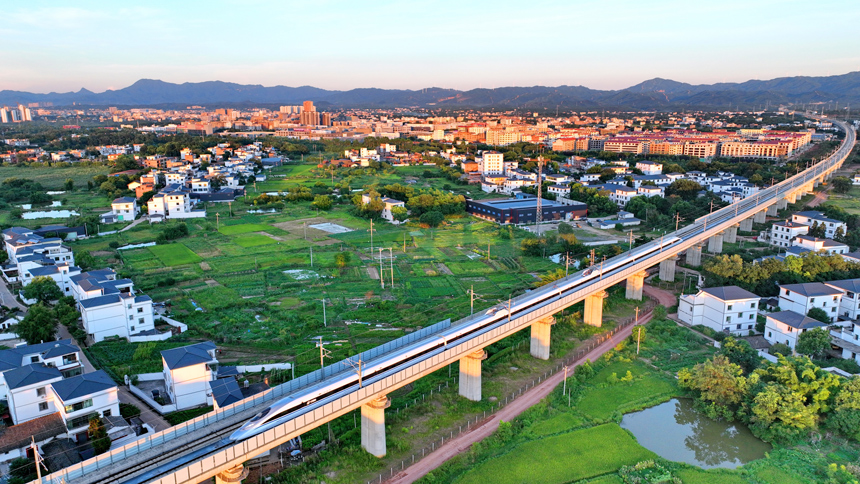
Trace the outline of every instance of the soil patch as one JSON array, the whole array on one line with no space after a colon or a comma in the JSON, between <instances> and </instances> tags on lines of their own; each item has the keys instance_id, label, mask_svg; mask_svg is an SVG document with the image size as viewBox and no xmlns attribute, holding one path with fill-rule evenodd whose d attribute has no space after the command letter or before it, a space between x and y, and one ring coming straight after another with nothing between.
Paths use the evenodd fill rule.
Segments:
<instances>
[{"instance_id":1,"label":"soil patch","mask_svg":"<svg viewBox=\"0 0 860 484\"><path fill-rule=\"evenodd\" d=\"M368 275L371 279L378 280L379 280L379 273L377 268L375 267L367 267L367 271Z\"/></svg>"},{"instance_id":2,"label":"soil patch","mask_svg":"<svg viewBox=\"0 0 860 484\"><path fill-rule=\"evenodd\" d=\"M449 275L453 275L453 272L443 263L436 263L437 271L442 274Z\"/></svg>"},{"instance_id":3,"label":"soil patch","mask_svg":"<svg viewBox=\"0 0 860 484\"><path fill-rule=\"evenodd\" d=\"M205 271L209 271L211 268L207 262L200 262L199 265L201 269Z\"/></svg>"}]
</instances>

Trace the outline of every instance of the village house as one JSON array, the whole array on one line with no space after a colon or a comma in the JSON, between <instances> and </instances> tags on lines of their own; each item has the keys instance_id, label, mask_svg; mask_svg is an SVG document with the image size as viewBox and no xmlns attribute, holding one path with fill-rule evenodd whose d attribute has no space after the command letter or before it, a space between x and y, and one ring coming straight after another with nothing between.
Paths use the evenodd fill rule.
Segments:
<instances>
[{"instance_id":1,"label":"village house","mask_svg":"<svg viewBox=\"0 0 860 484\"><path fill-rule=\"evenodd\" d=\"M824 323L794 311L789 310L766 314L764 338L772 345L779 343L787 345L793 350L795 349L799 335L811 329L826 327Z\"/></svg>"},{"instance_id":2,"label":"village house","mask_svg":"<svg viewBox=\"0 0 860 484\"><path fill-rule=\"evenodd\" d=\"M678 316L681 321L691 325L701 324L719 332L724 332L739 335L744 335L754 329L760 297L737 286L718 287L704 288L696 294L682 295L679 301Z\"/></svg>"},{"instance_id":3,"label":"village house","mask_svg":"<svg viewBox=\"0 0 860 484\"><path fill-rule=\"evenodd\" d=\"M779 307L784 310L793 311L802 315L807 315L812 308L819 308L829 315L832 322L838 318L838 312L844 292L840 289L818 282L797 284L779 285Z\"/></svg>"}]
</instances>

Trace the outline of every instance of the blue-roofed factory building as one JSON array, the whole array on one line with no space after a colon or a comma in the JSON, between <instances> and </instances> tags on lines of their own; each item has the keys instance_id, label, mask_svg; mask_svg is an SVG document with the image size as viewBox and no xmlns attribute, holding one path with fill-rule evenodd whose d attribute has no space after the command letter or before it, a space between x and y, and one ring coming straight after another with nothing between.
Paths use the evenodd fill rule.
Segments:
<instances>
[{"instance_id":1,"label":"blue-roofed factory building","mask_svg":"<svg viewBox=\"0 0 860 484\"><path fill-rule=\"evenodd\" d=\"M537 210L537 198L530 198L516 199L466 200L466 211L475 216L502 224L514 224L519 225L535 223ZM585 217L587 213L587 205L583 203L576 203L569 205L562 204L552 200L542 199L542 220L547 222L554 221L563 221Z\"/></svg>"}]
</instances>

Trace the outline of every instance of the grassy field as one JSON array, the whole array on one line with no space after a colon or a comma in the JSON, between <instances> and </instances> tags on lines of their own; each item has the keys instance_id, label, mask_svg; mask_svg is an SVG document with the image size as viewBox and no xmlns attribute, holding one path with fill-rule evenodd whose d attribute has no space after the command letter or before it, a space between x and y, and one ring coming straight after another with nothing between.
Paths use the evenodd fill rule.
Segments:
<instances>
[{"instance_id":1,"label":"grassy field","mask_svg":"<svg viewBox=\"0 0 860 484\"><path fill-rule=\"evenodd\" d=\"M639 446L629 433L612 423L566 433L529 442L513 449L511 453L497 457L477 466L455 482L459 484L478 484L488 482L488 476L493 476L491 481L497 484L518 484L526 482L538 484L550 484L570 482L616 471L624 465L631 465L640 461L656 457L653 453Z\"/></svg>"},{"instance_id":2,"label":"grassy field","mask_svg":"<svg viewBox=\"0 0 860 484\"><path fill-rule=\"evenodd\" d=\"M11 178L17 178L30 179L40 183L48 190L63 190L64 180L72 179L76 188L85 188L87 184L95 175L107 175L109 171L108 167L102 166L84 166L63 163L53 166L35 166L13 165L0 166L0 180Z\"/></svg>"},{"instance_id":3,"label":"grassy field","mask_svg":"<svg viewBox=\"0 0 860 484\"><path fill-rule=\"evenodd\" d=\"M234 235L271 230L273 227L269 225L248 223L248 224L225 225L220 227L218 230L221 234L228 235Z\"/></svg>"},{"instance_id":4,"label":"grassy field","mask_svg":"<svg viewBox=\"0 0 860 484\"><path fill-rule=\"evenodd\" d=\"M233 239L233 242L245 248L262 246L265 245L275 244L277 242L274 239L265 235L244 235Z\"/></svg>"},{"instance_id":5,"label":"grassy field","mask_svg":"<svg viewBox=\"0 0 860 484\"><path fill-rule=\"evenodd\" d=\"M174 266L191 264L202 261L202 258L193 252L187 247L179 243L173 243L175 244L161 245L149 247L146 249L153 254L159 261L166 266Z\"/></svg>"}]
</instances>

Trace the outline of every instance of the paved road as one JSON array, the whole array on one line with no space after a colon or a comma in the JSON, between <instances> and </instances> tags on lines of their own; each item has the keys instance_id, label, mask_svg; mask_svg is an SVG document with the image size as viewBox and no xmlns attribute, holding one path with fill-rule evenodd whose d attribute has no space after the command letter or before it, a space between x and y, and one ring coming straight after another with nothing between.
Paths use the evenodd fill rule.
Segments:
<instances>
[{"instance_id":1,"label":"paved road","mask_svg":"<svg viewBox=\"0 0 860 484\"><path fill-rule=\"evenodd\" d=\"M119 232L123 232L131 229L144 221L148 221L148 216L141 216L141 217L135 220L129 225L120 230L119 231Z\"/></svg>"},{"instance_id":2,"label":"paved road","mask_svg":"<svg viewBox=\"0 0 860 484\"><path fill-rule=\"evenodd\" d=\"M441 446L434 452L410 467L387 480L387 484L410 484L421 478L457 455L470 449L472 445L488 437L497 430L500 421L510 421L549 395L563 381L564 373L560 371L528 391L508 405L502 408L490 418L480 423L470 431L462 434ZM572 364L572 368L577 366L588 360L594 361L607 351L613 348L630 335L633 325L621 330L615 335ZM677 305L678 298L670 292L646 285L643 289L645 293L658 299L658 304L667 307ZM651 319L651 312L640 318L640 322L645 323Z\"/></svg>"},{"instance_id":3,"label":"paved road","mask_svg":"<svg viewBox=\"0 0 860 484\"><path fill-rule=\"evenodd\" d=\"M18 308L22 310L26 310L25 306L21 305L17 300L14 295L10 290L8 285L4 282L0 282L0 304L10 308Z\"/></svg>"}]
</instances>

